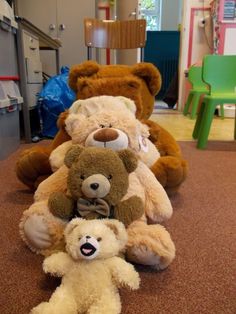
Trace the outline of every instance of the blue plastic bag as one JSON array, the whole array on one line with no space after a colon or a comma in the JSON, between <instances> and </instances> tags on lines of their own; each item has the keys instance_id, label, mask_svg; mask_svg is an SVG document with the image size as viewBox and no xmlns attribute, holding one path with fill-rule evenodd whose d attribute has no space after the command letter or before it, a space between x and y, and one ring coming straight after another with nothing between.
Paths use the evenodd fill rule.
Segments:
<instances>
[{"instance_id":1,"label":"blue plastic bag","mask_svg":"<svg viewBox=\"0 0 236 314\"><path fill-rule=\"evenodd\" d=\"M39 95L39 108L41 117L42 129L42 136L49 137L53 138L56 134L58 130L56 123L59 116L61 112L63 112L71 106L75 99L75 94L68 85L69 69L67 66L61 68L61 72L60 74L49 79L41 91Z\"/></svg>"}]
</instances>

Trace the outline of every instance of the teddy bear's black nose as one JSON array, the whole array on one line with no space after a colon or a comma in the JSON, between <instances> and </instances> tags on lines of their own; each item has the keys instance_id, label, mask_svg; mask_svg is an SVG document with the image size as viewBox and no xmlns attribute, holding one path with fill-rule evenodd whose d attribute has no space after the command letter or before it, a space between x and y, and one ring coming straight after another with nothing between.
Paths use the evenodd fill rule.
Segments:
<instances>
[{"instance_id":1,"label":"teddy bear's black nose","mask_svg":"<svg viewBox=\"0 0 236 314\"><path fill-rule=\"evenodd\" d=\"M91 184L90 185L91 189L96 190L98 189L99 185L98 183L93 183Z\"/></svg>"}]
</instances>

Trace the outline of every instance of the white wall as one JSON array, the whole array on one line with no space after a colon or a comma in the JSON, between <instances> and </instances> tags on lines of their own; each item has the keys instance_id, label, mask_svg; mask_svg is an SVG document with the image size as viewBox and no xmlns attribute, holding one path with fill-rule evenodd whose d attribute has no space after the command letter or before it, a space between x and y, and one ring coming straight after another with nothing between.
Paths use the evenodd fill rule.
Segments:
<instances>
[{"instance_id":1,"label":"white wall","mask_svg":"<svg viewBox=\"0 0 236 314\"><path fill-rule=\"evenodd\" d=\"M188 69L188 64L189 42L190 26L191 12L191 8L201 8L205 7L209 7L212 0L183 0L182 16L181 31L180 58L179 73L179 89L178 110L183 109L186 97L186 93L185 89L186 85L185 83L186 81L184 71ZM210 49L206 40L203 33L203 29L199 27L195 24L192 41L193 41L192 50L192 64L200 60L202 55L207 54L205 53L210 53ZM203 16L199 14L196 18L199 19Z\"/></svg>"}]
</instances>

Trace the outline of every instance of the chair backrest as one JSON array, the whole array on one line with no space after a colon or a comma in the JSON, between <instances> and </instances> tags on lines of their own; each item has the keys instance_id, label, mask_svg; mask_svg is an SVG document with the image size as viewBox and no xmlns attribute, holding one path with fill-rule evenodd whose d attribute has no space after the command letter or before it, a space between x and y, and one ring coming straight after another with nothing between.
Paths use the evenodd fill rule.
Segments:
<instances>
[{"instance_id":1,"label":"chair backrest","mask_svg":"<svg viewBox=\"0 0 236 314\"><path fill-rule=\"evenodd\" d=\"M208 55L204 57L203 64L203 68L202 75L204 82L210 85L210 93L236 93L236 55Z\"/></svg>"},{"instance_id":2,"label":"chair backrest","mask_svg":"<svg viewBox=\"0 0 236 314\"><path fill-rule=\"evenodd\" d=\"M192 84L192 88L196 90L207 90L207 85L203 82L202 77L202 67L198 66L191 66L189 69L188 75L188 79L191 83Z\"/></svg>"},{"instance_id":3,"label":"chair backrest","mask_svg":"<svg viewBox=\"0 0 236 314\"><path fill-rule=\"evenodd\" d=\"M100 20L89 18L84 19L85 43L87 47L99 48L122 49L129 49L140 48L145 46L146 38L146 19L141 19L124 21L112 20Z\"/></svg>"}]
</instances>

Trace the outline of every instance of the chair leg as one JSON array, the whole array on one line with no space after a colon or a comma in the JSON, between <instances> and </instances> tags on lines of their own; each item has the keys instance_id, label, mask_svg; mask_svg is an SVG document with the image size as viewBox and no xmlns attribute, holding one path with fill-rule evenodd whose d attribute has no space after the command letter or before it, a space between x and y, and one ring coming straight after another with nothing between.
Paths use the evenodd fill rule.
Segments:
<instances>
[{"instance_id":1,"label":"chair leg","mask_svg":"<svg viewBox=\"0 0 236 314\"><path fill-rule=\"evenodd\" d=\"M221 119L224 119L224 104L220 104L220 109Z\"/></svg>"},{"instance_id":2,"label":"chair leg","mask_svg":"<svg viewBox=\"0 0 236 314\"><path fill-rule=\"evenodd\" d=\"M189 108L190 107L193 96L193 93L190 92L188 96L188 98L183 111L183 114L186 115L188 114Z\"/></svg>"},{"instance_id":3,"label":"chair leg","mask_svg":"<svg viewBox=\"0 0 236 314\"><path fill-rule=\"evenodd\" d=\"M194 139L198 139L201 125L202 120L203 116L204 109L205 107L205 103L203 102L201 106L200 110L198 114L197 119L195 123L194 129L192 135L192 136Z\"/></svg>"},{"instance_id":4,"label":"chair leg","mask_svg":"<svg viewBox=\"0 0 236 314\"><path fill-rule=\"evenodd\" d=\"M198 140L197 147L201 149L203 149L206 147L208 139L208 137L210 129L214 114L216 106L216 104L212 101L208 101L205 105L203 115L201 124L198 136Z\"/></svg>"},{"instance_id":5,"label":"chair leg","mask_svg":"<svg viewBox=\"0 0 236 314\"><path fill-rule=\"evenodd\" d=\"M235 121L234 128L234 138L236 141L236 103L235 105L235 119L234 123Z\"/></svg>"},{"instance_id":6,"label":"chair leg","mask_svg":"<svg viewBox=\"0 0 236 314\"><path fill-rule=\"evenodd\" d=\"M192 103L192 107L190 117L191 119L195 119L196 117L198 107L199 101L201 94L197 93L195 93L193 97Z\"/></svg>"}]
</instances>

